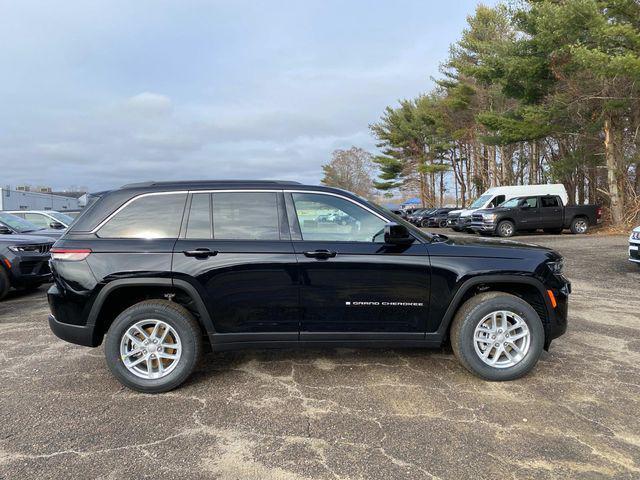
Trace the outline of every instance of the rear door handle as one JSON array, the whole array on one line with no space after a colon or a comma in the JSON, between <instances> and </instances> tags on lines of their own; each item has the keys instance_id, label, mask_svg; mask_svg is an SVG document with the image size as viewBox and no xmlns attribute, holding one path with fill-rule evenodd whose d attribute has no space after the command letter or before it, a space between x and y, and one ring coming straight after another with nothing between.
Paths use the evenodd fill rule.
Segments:
<instances>
[{"instance_id":1,"label":"rear door handle","mask_svg":"<svg viewBox=\"0 0 640 480\"><path fill-rule=\"evenodd\" d=\"M199 258L206 258L217 255L218 251L213 250L213 251L207 248L197 248L193 250L182 251L185 256Z\"/></svg>"},{"instance_id":2,"label":"rear door handle","mask_svg":"<svg viewBox=\"0 0 640 480\"><path fill-rule=\"evenodd\" d=\"M337 254L337 252L324 249L319 250L311 251L304 252L304 255L309 258L326 259L335 257Z\"/></svg>"}]
</instances>

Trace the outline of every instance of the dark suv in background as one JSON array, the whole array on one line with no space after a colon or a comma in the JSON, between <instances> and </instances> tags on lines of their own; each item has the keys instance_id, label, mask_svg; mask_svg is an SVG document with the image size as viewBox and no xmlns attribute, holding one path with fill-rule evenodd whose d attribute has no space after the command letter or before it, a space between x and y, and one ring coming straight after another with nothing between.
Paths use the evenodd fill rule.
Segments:
<instances>
[{"instance_id":1,"label":"dark suv in background","mask_svg":"<svg viewBox=\"0 0 640 480\"><path fill-rule=\"evenodd\" d=\"M0 300L6 296L10 289L27 290L35 289L44 283L50 281L51 276L49 267L50 251L55 239L36 236L18 235L0 235Z\"/></svg>"},{"instance_id":2,"label":"dark suv in background","mask_svg":"<svg viewBox=\"0 0 640 480\"><path fill-rule=\"evenodd\" d=\"M513 243L458 239L425 233L385 210L343 190L275 181L200 181L135 183L104 194L81 215L52 249L53 286L49 289L50 326L57 337L94 348L103 342L107 364L116 377L127 387L146 392L162 392L178 386L189 376L206 346L218 351L242 348L305 346L388 346L439 347L449 340L458 359L468 370L488 380L511 380L532 370L544 348L565 331L570 284L562 275L562 257L550 249ZM349 216L347 223L320 221L325 215Z\"/></svg>"}]
</instances>

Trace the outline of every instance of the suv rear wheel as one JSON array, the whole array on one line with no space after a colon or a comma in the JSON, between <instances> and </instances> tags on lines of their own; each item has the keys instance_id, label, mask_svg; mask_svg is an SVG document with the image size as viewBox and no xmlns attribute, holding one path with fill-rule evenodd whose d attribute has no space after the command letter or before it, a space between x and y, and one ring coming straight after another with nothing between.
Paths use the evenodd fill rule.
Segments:
<instances>
[{"instance_id":1,"label":"suv rear wheel","mask_svg":"<svg viewBox=\"0 0 640 480\"><path fill-rule=\"evenodd\" d=\"M588 222L586 218L582 217L577 217L572 220L570 227L571 232L574 234L585 234L588 229Z\"/></svg>"},{"instance_id":2,"label":"suv rear wheel","mask_svg":"<svg viewBox=\"0 0 640 480\"><path fill-rule=\"evenodd\" d=\"M177 387L189 377L199 360L202 352L200 328L193 316L181 305L164 300L148 300L136 304L123 311L114 321L107 332L105 346L105 357L110 370L122 384L134 390L147 393L165 392Z\"/></svg>"},{"instance_id":3,"label":"suv rear wheel","mask_svg":"<svg viewBox=\"0 0 640 480\"><path fill-rule=\"evenodd\" d=\"M474 296L463 305L457 313L451 329L451 342L454 353L463 366L473 373L482 378L493 381L513 380L526 375L536 364L541 354L544 343L544 331L542 323L536 312L528 303L516 296L501 292L488 292Z\"/></svg>"}]
</instances>

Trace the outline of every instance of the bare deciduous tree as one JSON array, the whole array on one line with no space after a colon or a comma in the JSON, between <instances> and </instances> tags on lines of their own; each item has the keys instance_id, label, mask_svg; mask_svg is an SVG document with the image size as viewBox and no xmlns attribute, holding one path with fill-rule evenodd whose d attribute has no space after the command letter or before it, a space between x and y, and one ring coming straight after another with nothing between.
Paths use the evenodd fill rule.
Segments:
<instances>
[{"instance_id":1,"label":"bare deciduous tree","mask_svg":"<svg viewBox=\"0 0 640 480\"><path fill-rule=\"evenodd\" d=\"M354 146L346 150L340 149L333 151L331 162L322 166L324 174L322 181L325 185L344 189L366 198L371 198L373 190L373 182L372 173L373 169L372 156L369 152L361 148Z\"/></svg>"}]
</instances>

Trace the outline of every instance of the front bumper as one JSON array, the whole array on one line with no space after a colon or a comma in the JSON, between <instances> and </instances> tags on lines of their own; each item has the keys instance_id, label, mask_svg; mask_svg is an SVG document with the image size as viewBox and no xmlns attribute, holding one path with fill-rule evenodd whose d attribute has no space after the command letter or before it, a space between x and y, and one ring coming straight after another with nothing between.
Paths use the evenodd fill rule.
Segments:
<instances>
[{"instance_id":1,"label":"front bumper","mask_svg":"<svg viewBox=\"0 0 640 480\"><path fill-rule=\"evenodd\" d=\"M11 264L11 268L7 269L11 279L11 285L15 287L28 287L34 285L39 285L43 283L50 282L52 277L48 262L50 257L49 254L21 254L8 257L3 261L5 267L7 267L7 261Z\"/></svg>"},{"instance_id":2,"label":"front bumper","mask_svg":"<svg viewBox=\"0 0 640 480\"><path fill-rule=\"evenodd\" d=\"M487 232L491 233L495 232L496 225L495 222L472 222L469 227L471 229L476 232Z\"/></svg>"},{"instance_id":3,"label":"front bumper","mask_svg":"<svg viewBox=\"0 0 640 480\"><path fill-rule=\"evenodd\" d=\"M640 242L630 242L629 245L629 261L637 263L640 263Z\"/></svg>"}]
</instances>

